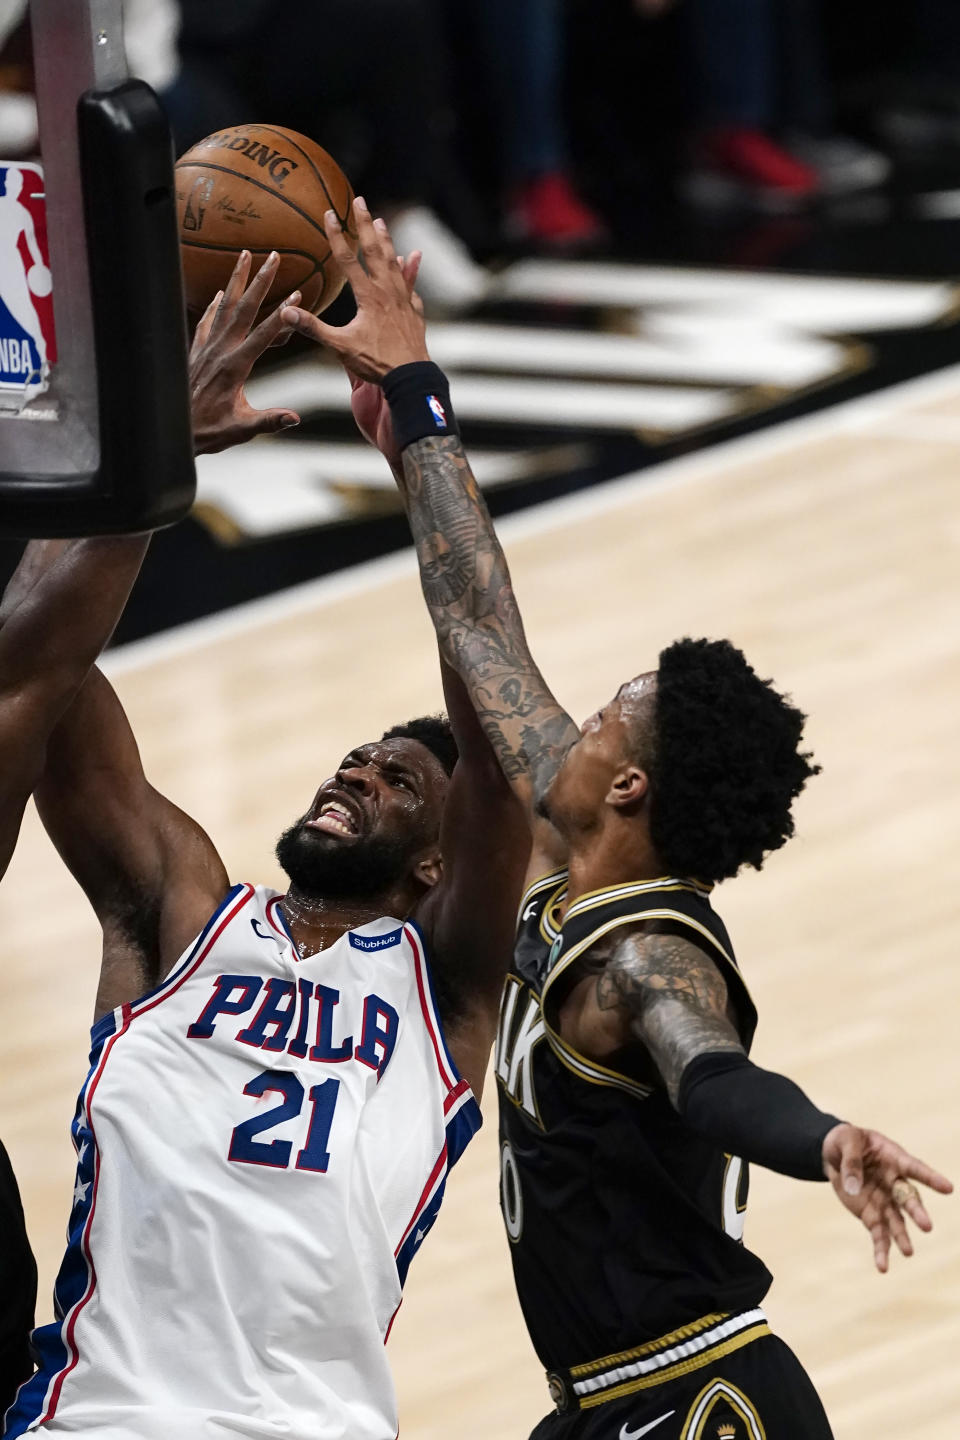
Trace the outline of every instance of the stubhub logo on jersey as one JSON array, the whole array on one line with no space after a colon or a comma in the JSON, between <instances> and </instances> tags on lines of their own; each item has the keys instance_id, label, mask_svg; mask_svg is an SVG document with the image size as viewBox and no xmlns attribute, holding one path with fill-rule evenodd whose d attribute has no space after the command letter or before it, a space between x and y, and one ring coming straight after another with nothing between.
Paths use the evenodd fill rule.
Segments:
<instances>
[{"instance_id":1,"label":"stubhub logo on jersey","mask_svg":"<svg viewBox=\"0 0 960 1440\"><path fill-rule=\"evenodd\" d=\"M49 366L57 359L47 236L44 183L41 167L32 164L0 162L0 404L19 406L48 388Z\"/></svg>"},{"instance_id":2,"label":"stubhub logo on jersey","mask_svg":"<svg viewBox=\"0 0 960 1440\"><path fill-rule=\"evenodd\" d=\"M364 936L351 931L348 935L349 944L353 947L365 952L375 952L399 944L402 938L403 931L401 926L395 930L379 936Z\"/></svg>"},{"instance_id":3,"label":"stubhub logo on jersey","mask_svg":"<svg viewBox=\"0 0 960 1440\"><path fill-rule=\"evenodd\" d=\"M188 1039L209 1040L226 1018L254 1013L248 1023L234 1034L237 1041L260 1050L328 1064L355 1060L375 1070L379 1083L395 1050L399 1030L399 1015L394 1007L374 993L364 997L362 1014L345 1016L338 1013L341 996L337 989L299 977L296 983L274 977L266 981L256 975L222 974L214 982L211 996L187 1032ZM397 943L388 936L374 937L380 944Z\"/></svg>"}]
</instances>

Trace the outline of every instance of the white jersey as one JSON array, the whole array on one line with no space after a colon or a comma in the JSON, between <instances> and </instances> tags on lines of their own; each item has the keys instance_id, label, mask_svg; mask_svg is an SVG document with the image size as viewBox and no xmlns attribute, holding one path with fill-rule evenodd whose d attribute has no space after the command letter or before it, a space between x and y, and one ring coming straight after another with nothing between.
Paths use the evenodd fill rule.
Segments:
<instances>
[{"instance_id":1,"label":"white jersey","mask_svg":"<svg viewBox=\"0 0 960 1440\"><path fill-rule=\"evenodd\" d=\"M66 1254L55 1289L57 1321L34 1333L41 1366L8 1413L6 1435L80 1433L94 1440L393 1440L398 1430L394 1390L384 1350L410 1260L438 1214L447 1172L480 1124L479 1108L445 1049L422 938L414 925L385 917L346 933L332 948L300 960L272 891L241 884L232 890L195 943L159 988L105 1017L94 1027L91 1066L72 1125L79 1164Z\"/></svg>"}]
</instances>

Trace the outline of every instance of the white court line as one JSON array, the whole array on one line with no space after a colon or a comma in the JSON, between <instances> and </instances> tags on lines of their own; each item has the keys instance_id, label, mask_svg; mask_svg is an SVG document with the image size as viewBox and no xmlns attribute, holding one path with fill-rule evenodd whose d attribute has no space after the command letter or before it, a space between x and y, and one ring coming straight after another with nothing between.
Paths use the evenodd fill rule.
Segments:
<instances>
[{"instance_id":1,"label":"white court line","mask_svg":"<svg viewBox=\"0 0 960 1440\"><path fill-rule=\"evenodd\" d=\"M771 458L799 445L832 436L859 432L913 406L956 396L960 414L960 368L958 364L869 395L711 447L703 451L646 468L500 519L496 527L505 544L581 522L584 518L608 512L641 493L656 492L714 477L734 466ZM313 609L319 609L404 576L415 576L417 569L414 551L409 548L335 574L322 577L117 648L104 657L103 667L109 675L121 675Z\"/></svg>"},{"instance_id":2,"label":"white court line","mask_svg":"<svg viewBox=\"0 0 960 1440\"><path fill-rule=\"evenodd\" d=\"M828 335L930 324L952 311L958 290L953 281L905 281L835 276L809 276L779 272L691 269L596 262L531 259L514 262L495 282L495 298L653 307L693 305L730 308L745 314L759 314L776 323Z\"/></svg>"},{"instance_id":3,"label":"white court line","mask_svg":"<svg viewBox=\"0 0 960 1440\"><path fill-rule=\"evenodd\" d=\"M730 388L660 385L640 382L617 384L598 378L597 382L570 382L513 375L508 377L460 374L456 366L446 366L455 390L457 412L462 419L634 431L646 428L678 432L715 421L736 411L736 395ZM342 370L295 361L249 383L248 398L256 408L283 407L314 414L327 410L349 412L350 394ZM503 365L510 366L509 351L504 347ZM517 365L522 367L522 354L518 350Z\"/></svg>"}]
</instances>

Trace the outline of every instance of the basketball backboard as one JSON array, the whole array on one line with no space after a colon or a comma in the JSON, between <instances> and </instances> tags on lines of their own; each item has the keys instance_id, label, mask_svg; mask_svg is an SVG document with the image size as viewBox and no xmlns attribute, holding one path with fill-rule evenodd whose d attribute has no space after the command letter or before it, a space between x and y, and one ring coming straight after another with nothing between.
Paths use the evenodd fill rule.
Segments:
<instances>
[{"instance_id":1,"label":"basketball backboard","mask_svg":"<svg viewBox=\"0 0 960 1440\"><path fill-rule=\"evenodd\" d=\"M172 142L159 102L147 85L126 79L121 0L30 0L42 165L0 162L0 521L5 533L53 536L150 528L179 519L192 503L194 484L186 361L186 340L173 179Z\"/></svg>"}]
</instances>

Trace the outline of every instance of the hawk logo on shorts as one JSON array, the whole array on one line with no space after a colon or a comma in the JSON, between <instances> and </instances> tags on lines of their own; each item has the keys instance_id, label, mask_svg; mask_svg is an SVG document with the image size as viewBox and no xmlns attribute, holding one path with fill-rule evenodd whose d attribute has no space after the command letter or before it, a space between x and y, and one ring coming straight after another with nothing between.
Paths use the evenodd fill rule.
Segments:
<instances>
[{"instance_id":1,"label":"hawk logo on shorts","mask_svg":"<svg viewBox=\"0 0 960 1440\"><path fill-rule=\"evenodd\" d=\"M427 404L434 418L435 423L438 429L445 429L447 426L447 418L445 408L439 398L435 395L429 395L427 398Z\"/></svg>"},{"instance_id":2,"label":"hawk logo on shorts","mask_svg":"<svg viewBox=\"0 0 960 1440\"><path fill-rule=\"evenodd\" d=\"M43 177L40 167L32 164L0 164L0 378L0 407L18 409L35 396L47 390L49 366L56 358Z\"/></svg>"}]
</instances>

